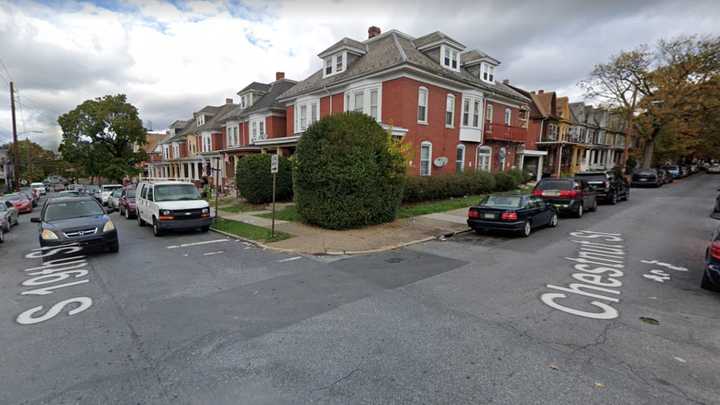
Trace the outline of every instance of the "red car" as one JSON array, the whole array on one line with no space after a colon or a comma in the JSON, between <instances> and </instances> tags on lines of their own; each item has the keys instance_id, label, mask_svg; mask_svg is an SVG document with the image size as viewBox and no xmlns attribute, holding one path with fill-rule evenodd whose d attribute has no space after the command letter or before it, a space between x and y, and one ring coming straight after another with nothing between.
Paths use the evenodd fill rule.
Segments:
<instances>
[{"instance_id":1,"label":"red car","mask_svg":"<svg viewBox=\"0 0 720 405\"><path fill-rule=\"evenodd\" d=\"M28 197L23 194L19 193L7 194L3 199L10 202L15 208L19 213L31 213L33 210L32 201L28 199Z\"/></svg>"},{"instance_id":2,"label":"red car","mask_svg":"<svg viewBox=\"0 0 720 405\"><path fill-rule=\"evenodd\" d=\"M136 190L133 188L125 188L122 192L119 201L118 208L120 215L125 216L126 219L130 219L136 215L136 199L135 201L136 194Z\"/></svg>"}]
</instances>

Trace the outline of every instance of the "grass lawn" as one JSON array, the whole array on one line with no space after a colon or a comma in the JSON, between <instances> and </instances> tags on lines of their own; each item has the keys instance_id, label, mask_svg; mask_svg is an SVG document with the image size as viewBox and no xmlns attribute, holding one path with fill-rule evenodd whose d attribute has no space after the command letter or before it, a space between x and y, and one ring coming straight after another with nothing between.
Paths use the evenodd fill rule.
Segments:
<instances>
[{"instance_id":1,"label":"grass lawn","mask_svg":"<svg viewBox=\"0 0 720 405\"><path fill-rule=\"evenodd\" d=\"M232 220L219 218L213 225L212 228L241 237L262 242L274 242L284 240L292 237L289 234L276 231L275 235L272 239L270 229L254 225Z\"/></svg>"},{"instance_id":2,"label":"grass lawn","mask_svg":"<svg viewBox=\"0 0 720 405\"><path fill-rule=\"evenodd\" d=\"M398 218L404 218L452 210L471 206L479 203L483 195L471 195L473 196L468 196L449 199L431 201L409 204L401 205L398 214Z\"/></svg>"},{"instance_id":3,"label":"grass lawn","mask_svg":"<svg viewBox=\"0 0 720 405\"><path fill-rule=\"evenodd\" d=\"M265 206L262 204L257 205L248 203L243 201L233 200L231 201L226 201L224 205L221 201L219 204L219 210L234 213L254 211L260 211L265 209ZM214 203L210 205L214 208Z\"/></svg>"},{"instance_id":4,"label":"grass lawn","mask_svg":"<svg viewBox=\"0 0 720 405\"><path fill-rule=\"evenodd\" d=\"M276 211L276 217L275 215L276 220L280 220L292 222L301 222L302 220L294 205L281 209ZM257 215L260 217L270 219L272 218L272 213L268 213L264 214Z\"/></svg>"}]
</instances>

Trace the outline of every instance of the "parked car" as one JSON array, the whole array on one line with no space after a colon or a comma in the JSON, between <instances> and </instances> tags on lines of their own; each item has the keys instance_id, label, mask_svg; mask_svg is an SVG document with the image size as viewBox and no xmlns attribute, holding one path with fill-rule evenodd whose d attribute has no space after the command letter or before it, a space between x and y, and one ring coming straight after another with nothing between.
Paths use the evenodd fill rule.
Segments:
<instances>
[{"instance_id":1,"label":"parked car","mask_svg":"<svg viewBox=\"0 0 720 405\"><path fill-rule=\"evenodd\" d=\"M39 195L46 195L47 191L46 187L45 186L42 182L34 182L30 184L32 189L33 190Z\"/></svg>"},{"instance_id":2,"label":"parked car","mask_svg":"<svg viewBox=\"0 0 720 405\"><path fill-rule=\"evenodd\" d=\"M101 203L100 191L100 187L96 185L87 185L83 187L83 192L89 196L90 196L94 198L99 202Z\"/></svg>"},{"instance_id":3,"label":"parked car","mask_svg":"<svg viewBox=\"0 0 720 405\"><path fill-rule=\"evenodd\" d=\"M623 178L615 175L611 172L602 171L600 172L583 172L575 174L575 180L585 180L595 191L599 200L615 205L620 200L628 200L630 192L628 182Z\"/></svg>"},{"instance_id":4,"label":"parked car","mask_svg":"<svg viewBox=\"0 0 720 405\"><path fill-rule=\"evenodd\" d=\"M118 235L113 223L99 203L93 198L84 196L82 197L70 197L52 198L43 205L40 216L31 218L32 222L40 223L39 232L39 242L41 247L54 246L70 243L77 243L84 247L91 248L103 248L116 253L119 249Z\"/></svg>"},{"instance_id":5,"label":"parked car","mask_svg":"<svg viewBox=\"0 0 720 405\"><path fill-rule=\"evenodd\" d=\"M701 288L713 291L720 291L720 226L713 233L709 244L706 249L705 260L705 267L701 283Z\"/></svg>"},{"instance_id":6,"label":"parked car","mask_svg":"<svg viewBox=\"0 0 720 405\"><path fill-rule=\"evenodd\" d=\"M114 211L119 210L119 203L120 197L124 189L120 188L118 189L113 190L108 199L107 203L108 207L111 212Z\"/></svg>"},{"instance_id":7,"label":"parked car","mask_svg":"<svg viewBox=\"0 0 720 405\"><path fill-rule=\"evenodd\" d=\"M141 182L138 186L136 194L137 220L140 226L147 224L152 225L154 236L161 236L166 230L179 230L200 229L204 232L208 231L211 223L210 208L207 202L203 199L195 186L189 182L176 182L166 181L153 183L149 182Z\"/></svg>"},{"instance_id":8,"label":"parked car","mask_svg":"<svg viewBox=\"0 0 720 405\"><path fill-rule=\"evenodd\" d=\"M57 182L52 185L52 190L56 192L62 191L65 190L65 186L63 183Z\"/></svg>"},{"instance_id":9,"label":"parked car","mask_svg":"<svg viewBox=\"0 0 720 405\"><path fill-rule=\"evenodd\" d=\"M560 213L570 213L579 218L587 211L595 211L597 208L597 194L586 180L577 180L573 178L547 178L541 180L535 187L532 193L533 196L541 198L554 206Z\"/></svg>"},{"instance_id":10,"label":"parked car","mask_svg":"<svg viewBox=\"0 0 720 405\"><path fill-rule=\"evenodd\" d=\"M710 174L720 174L720 164L713 164L709 166L706 171Z\"/></svg>"},{"instance_id":11,"label":"parked car","mask_svg":"<svg viewBox=\"0 0 720 405\"><path fill-rule=\"evenodd\" d=\"M673 178L676 178L680 177L681 172L680 171L680 167L677 165L670 165L663 168L666 170L671 174Z\"/></svg>"},{"instance_id":12,"label":"parked car","mask_svg":"<svg viewBox=\"0 0 720 405\"><path fill-rule=\"evenodd\" d=\"M18 212L14 206L10 201L0 201L0 218L4 221L2 226L6 232L10 232L10 228L15 225L18 225Z\"/></svg>"},{"instance_id":13,"label":"parked car","mask_svg":"<svg viewBox=\"0 0 720 405\"><path fill-rule=\"evenodd\" d=\"M660 177L662 181L663 185L668 184L674 182L674 178L671 173L671 172L665 169L657 169L658 174Z\"/></svg>"},{"instance_id":14,"label":"parked car","mask_svg":"<svg viewBox=\"0 0 720 405\"><path fill-rule=\"evenodd\" d=\"M642 187L646 186L659 187L663 185L663 180L662 178L655 169L641 169L633 174L631 183L632 187Z\"/></svg>"},{"instance_id":15,"label":"parked car","mask_svg":"<svg viewBox=\"0 0 720 405\"><path fill-rule=\"evenodd\" d=\"M30 188L28 187L23 187L25 188L21 188L20 193L24 194L26 198L27 198L31 201L32 205L33 208L37 206L39 198L39 195Z\"/></svg>"},{"instance_id":16,"label":"parked car","mask_svg":"<svg viewBox=\"0 0 720 405\"><path fill-rule=\"evenodd\" d=\"M119 213L127 219L129 219L136 215L136 189L128 187L124 189L120 197L119 204Z\"/></svg>"},{"instance_id":17,"label":"parked car","mask_svg":"<svg viewBox=\"0 0 720 405\"><path fill-rule=\"evenodd\" d=\"M8 226L5 218L0 217L0 244L4 243L5 233L6 232L5 229L10 227Z\"/></svg>"},{"instance_id":18,"label":"parked car","mask_svg":"<svg viewBox=\"0 0 720 405\"><path fill-rule=\"evenodd\" d=\"M32 203L25 194L19 193L11 193L13 194L8 194L3 197L3 201L8 201L13 204L14 208L20 213L31 213L33 210Z\"/></svg>"},{"instance_id":19,"label":"parked car","mask_svg":"<svg viewBox=\"0 0 720 405\"><path fill-rule=\"evenodd\" d=\"M119 184L110 184L106 185L102 185L100 189L100 198L101 202L103 205L107 205L111 194L112 194L112 192L118 189L122 189L123 186Z\"/></svg>"},{"instance_id":20,"label":"parked car","mask_svg":"<svg viewBox=\"0 0 720 405\"><path fill-rule=\"evenodd\" d=\"M545 226L555 227L558 223L558 214L556 208L539 197L521 194L495 194L487 197L476 206L471 207L468 212L468 226L478 233L494 230L518 232L525 237L529 236L534 228Z\"/></svg>"}]
</instances>

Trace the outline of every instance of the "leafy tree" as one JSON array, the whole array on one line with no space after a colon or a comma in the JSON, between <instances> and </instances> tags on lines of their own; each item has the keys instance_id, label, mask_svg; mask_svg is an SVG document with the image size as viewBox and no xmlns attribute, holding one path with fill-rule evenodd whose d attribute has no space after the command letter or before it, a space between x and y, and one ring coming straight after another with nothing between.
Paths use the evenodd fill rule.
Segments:
<instances>
[{"instance_id":1,"label":"leafy tree","mask_svg":"<svg viewBox=\"0 0 720 405\"><path fill-rule=\"evenodd\" d=\"M29 182L40 181L49 175L58 173L58 163L56 154L29 140L24 141L19 141L17 145L11 143L7 145L9 156L14 157L16 146L18 149L18 157L19 177Z\"/></svg>"},{"instance_id":2,"label":"leafy tree","mask_svg":"<svg viewBox=\"0 0 720 405\"><path fill-rule=\"evenodd\" d=\"M135 166L146 158L144 149L134 147L146 144L146 133L136 107L129 103L125 95L109 95L84 102L58 118L63 133L60 151L64 159L81 167L85 174L91 176L101 176L118 181L126 175L138 174L140 170Z\"/></svg>"}]
</instances>

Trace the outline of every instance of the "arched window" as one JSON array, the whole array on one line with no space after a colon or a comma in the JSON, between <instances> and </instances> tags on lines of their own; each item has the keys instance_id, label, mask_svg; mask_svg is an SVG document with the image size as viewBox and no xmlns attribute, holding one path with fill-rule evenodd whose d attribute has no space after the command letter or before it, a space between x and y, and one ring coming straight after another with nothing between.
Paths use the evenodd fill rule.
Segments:
<instances>
[{"instance_id":1,"label":"arched window","mask_svg":"<svg viewBox=\"0 0 720 405\"><path fill-rule=\"evenodd\" d=\"M425 141L421 143L420 156L420 176L431 176L432 147L432 143Z\"/></svg>"},{"instance_id":2,"label":"arched window","mask_svg":"<svg viewBox=\"0 0 720 405\"><path fill-rule=\"evenodd\" d=\"M477 155L476 170L489 171L491 170L491 165L492 149L487 146L480 146L477 150Z\"/></svg>"},{"instance_id":3,"label":"arched window","mask_svg":"<svg viewBox=\"0 0 720 405\"><path fill-rule=\"evenodd\" d=\"M465 145L461 144L459 144L456 149L456 173L460 173L464 171L465 161Z\"/></svg>"}]
</instances>

